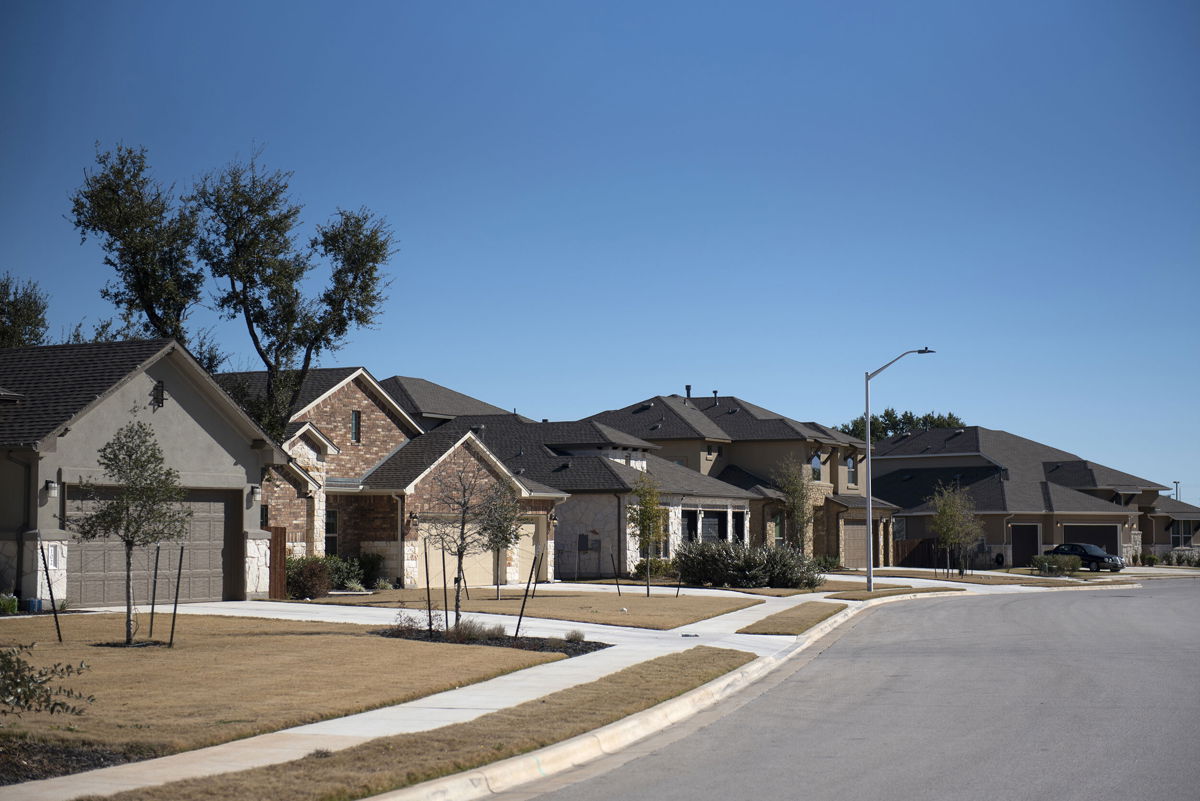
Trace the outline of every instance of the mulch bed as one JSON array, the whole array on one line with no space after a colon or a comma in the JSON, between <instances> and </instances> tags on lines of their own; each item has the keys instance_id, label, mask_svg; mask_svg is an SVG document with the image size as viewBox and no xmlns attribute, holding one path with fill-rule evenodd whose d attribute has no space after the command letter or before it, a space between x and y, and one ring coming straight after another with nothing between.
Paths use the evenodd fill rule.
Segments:
<instances>
[{"instance_id":1,"label":"mulch bed","mask_svg":"<svg viewBox=\"0 0 1200 801\"><path fill-rule=\"evenodd\" d=\"M515 638L510 636L474 639L464 644L513 648L533 651L562 653L569 657L579 656L609 647L609 643L586 641L573 642L558 638L526 637ZM374 632L382 636L430 642L459 643L453 639L446 639L444 631L434 629L431 641L428 630L415 630L404 628L390 628Z\"/></svg>"},{"instance_id":2,"label":"mulch bed","mask_svg":"<svg viewBox=\"0 0 1200 801\"><path fill-rule=\"evenodd\" d=\"M60 744L50 744L18 739L0 739L0 786L66 775L126 763L137 758L129 754L95 747Z\"/></svg>"}]
</instances>

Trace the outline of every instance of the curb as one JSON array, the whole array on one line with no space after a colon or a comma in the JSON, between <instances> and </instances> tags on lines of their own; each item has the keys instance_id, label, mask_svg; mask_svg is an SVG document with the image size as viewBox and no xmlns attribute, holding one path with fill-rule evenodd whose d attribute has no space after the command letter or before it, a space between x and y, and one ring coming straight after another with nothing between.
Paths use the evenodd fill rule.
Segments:
<instances>
[{"instance_id":1,"label":"curb","mask_svg":"<svg viewBox=\"0 0 1200 801\"><path fill-rule=\"evenodd\" d=\"M676 723L683 721L738 692L779 667L852 618L875 606L909 599L959 597L967 593L955 591L940 593L916 593L856 602L805 632L803 639L776 655L760 658L677 697L594 730L540 749L474 769L366 798L360 801L471 801L510 790L520 785L559 773L621 750Z\"/></svg>"}]
</instances>

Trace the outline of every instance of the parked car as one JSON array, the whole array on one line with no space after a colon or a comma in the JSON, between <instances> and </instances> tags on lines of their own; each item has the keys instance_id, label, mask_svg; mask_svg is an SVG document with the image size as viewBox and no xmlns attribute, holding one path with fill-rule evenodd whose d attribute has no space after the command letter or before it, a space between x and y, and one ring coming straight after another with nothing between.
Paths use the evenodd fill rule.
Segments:
<instances>
[{"instance_id":1,"label":"parked car","mask_svg":"<svg viewBox=\"0 0 1200 801\"><path fill-rule=\"evenodd\" d=\"M1124 560L1120 557L1111 555L1101 548L1093 544L1087 543L1064 543L1044 552L1045 555L1068 555L1080 557L1081 566L1096 571L1107 569L1113 572L1118 572L1125 567Z\"/></svg>"}]
</instances>

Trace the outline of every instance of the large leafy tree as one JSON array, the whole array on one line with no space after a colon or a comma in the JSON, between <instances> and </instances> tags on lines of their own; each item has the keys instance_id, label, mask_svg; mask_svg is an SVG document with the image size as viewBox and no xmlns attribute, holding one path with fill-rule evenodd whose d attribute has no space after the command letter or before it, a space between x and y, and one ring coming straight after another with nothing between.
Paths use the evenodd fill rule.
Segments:
<instances>
[{"instance_id":1,"label":"large leafy tree","mask_svg":"<svg viewBox=\"0 0 1200 801\"><path fill-rule=\"evenodd\" d=\"M969 552L979 541L983 535L982 522L975 512L974 500L968 491L956 484L948 485L939 483L931 497L927 499L933 506L935 511L930 524L933 531L937 536L938 546L947 552L948 562L952 562L957 569L960 576L965 573Z\"/></svg>"},{"instance_id":2,"label":"large leafy tree","mask_svg":"<svg viewBox=\"0 0 1200 801\"><path fill-rule=\"evenodd\" d=\"M789 544L799 546L805 555L812 555L811 533L814 516L813 506L812 469L810 464L803 462L792 453L777 464L771 475L772 482L782 495L780 500L785 527L784 539Z\"/></svg>"},{"instance_id":3,"label":"large leafy tree","mask_svg":"<svg viewBox=\"0 0 1200 801\"><path fill-rule=\"evenodd\" d=\"M199 303L206 280L214 281L216 310L226 319L241 321L266 374L264 393L239 398L268 432L280 438L308 371L322 354L342 347L351 329L372 325L382 309L384 282L381 270L393 252L391 233L386 223L366 209L339 210L308 239L300 235L301 206L289 194L290 173L265 169L256 155L245 162L236 161L202 178L187 195L178 199L149 176L145 150L118 146L114 151L97 154L97 171L86 174L84 184L73 197L74 222L84 236L97 235L117 276L104 290L104 296L139 321L148 335L178 338L212 371L223 359L206 332L190 332L186 324L188 312ZM329 266L329 282L319 294L309 297L301 289L315 267L322 262Z\"/></svg>"},{"instance_id":4,"label":"large leafy tree","mask_svg":"<svg viewBox=\"0 0 1200 801\"><path fill-rule=\"evenodd\" d=\"M640 551L646 554L646 596L650 597L650 578L653 571L650 566L650 560L653 554L652 547L664 539L664 518L666 511L661 505L659 489L653 477L646 473L642 473L635 482L633 489L633 503L627 507L627 520L638 540Z\"/></svg>"},{"instance_id":5,"label":"large leafy tree","mask_svg":"<svg viewBox=\"0 0 1200 801\"><path fill-rule=\"evenodd\" d=\"M938 428L960 428L967 424L953 412L941 414L932 411L922 415L917 415L911 411L899 413L893 408L886 408L882 414L872 415L871 434L872 442L876 442L891 436L902 434L908 434L923 430ZM864 417L861 415L851 421L838 427L840 431L860 439L865 439Z\"/></svg>"},{"instance_id":6,"label":"large leafy tree","mask_svg":"<svg viewBox=\"0 0 1200 801\"><path fill-rule=\"evenodd\" d=\"M46 341L47 327L45 316L48 304L47 297L40 289L36 282L29 280L22 282L6 272L0 279L0 348L43 345Z\"/></svg>"},{"instance_id":7,"label":"large leafy tree","mask_svg":"<svg viewBox=\"0 0 1200 801\"><path fill-rule=\"evenodd\" d=\"M116 538L124 545L126 580L126 607L125 644L132 645L134 637L132 579L132 556L135 548L182 538L186 533L191 514L181 503L185 495L176 471L165 464L163 453L150 426L142 421L133 421L120 429L99 451L98 462L107 480L103 488L90 481L81 485L82 497L91 501L91 508L80 517L67 519L67 525L81 541Z\"/></svg>"}]
</instances>

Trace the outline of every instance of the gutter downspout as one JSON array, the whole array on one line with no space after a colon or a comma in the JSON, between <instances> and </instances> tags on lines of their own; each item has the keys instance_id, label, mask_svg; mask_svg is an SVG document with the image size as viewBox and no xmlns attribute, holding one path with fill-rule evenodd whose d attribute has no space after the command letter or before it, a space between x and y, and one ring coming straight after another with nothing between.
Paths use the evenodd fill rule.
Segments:
<instances>
[{"instance_id":1,"label":"gutter downspout","mask_svg":"<svg viewBox=\"0 0 1200 801\"><path fill-rule=\"evenodd\" d=\"M23 494L24 516L23 521L17 532L17 543L16 570L12 595L21 598L21 581L24 565L24 548L25 532L31 528L31 518L32 508L31 495L33 491L32 482L32 464L13 458L11 451L6 451L6 458L10 461L23 467L25 472L24 490Z\"/></svg>"}]
</instances>

